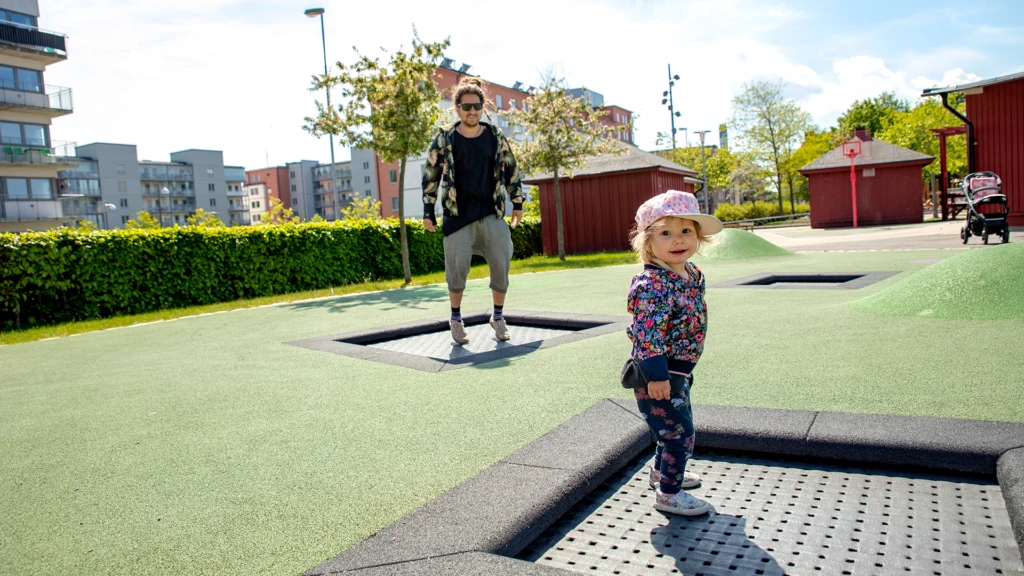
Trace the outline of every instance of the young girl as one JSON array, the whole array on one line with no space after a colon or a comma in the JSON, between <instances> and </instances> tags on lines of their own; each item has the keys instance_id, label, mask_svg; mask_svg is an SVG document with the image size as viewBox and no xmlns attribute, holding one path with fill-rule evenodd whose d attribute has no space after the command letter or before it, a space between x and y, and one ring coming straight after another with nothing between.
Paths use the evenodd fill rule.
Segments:
<instances>
[{"instance_id":1,"label":"young girl","mask_svg":"<svg viewBox=\"0 0 1024 576\"><path fill-rule=\"evenodd\" d=\"M700 476L684 470L692 454L695 435L690 397L693 380L692 372L702 352L707 320L704 298L705 282L702 272L689 261L707 237L722 230L722 223L713 216L701 214L696 198L690 193L671 190L647 200L637 211L633 247L645 269L634 277L628 297L628 309L634 320L626 331L633 344L631 357L648 384L634 390L639 409L658 440L650 476L651 485L657 489L655 508L665 512L684 515L699 515L710 511L711 504L682 490L700 485Z\"/></svg>"}]
</instances>

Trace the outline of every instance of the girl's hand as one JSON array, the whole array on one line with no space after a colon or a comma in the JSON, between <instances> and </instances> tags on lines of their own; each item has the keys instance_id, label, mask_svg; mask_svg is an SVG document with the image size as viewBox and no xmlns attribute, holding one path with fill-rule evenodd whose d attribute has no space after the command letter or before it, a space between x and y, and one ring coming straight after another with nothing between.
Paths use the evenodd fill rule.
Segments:
<instances>
[{"instance_id":1,"label":"girl's hand","mask_svg":"<svg viewBox=\"0 0 1024 576\"><path fill-rule=\"evenodd\" d=\"M647 390L650 397L655 400L670 400L671 390L670 382L666 380L661 381L652 381L648 383Z\"/></svg>"}]
</instances>

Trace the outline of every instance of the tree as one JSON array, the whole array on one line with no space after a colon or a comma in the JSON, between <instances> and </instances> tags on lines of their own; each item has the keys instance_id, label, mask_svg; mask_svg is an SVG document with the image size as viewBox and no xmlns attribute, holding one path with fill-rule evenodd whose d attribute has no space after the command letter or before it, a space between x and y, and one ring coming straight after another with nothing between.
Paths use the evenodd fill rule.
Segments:
<instances>
[{"instance_id":1,"label":"tree","mask_svg":"<svg viewBox=\"0 0 1024 576\"><path fill-rule=\"evenodd\" d=\"M515 145L517 162L524 172L534 174L540 172L549 173L553 176L559 258L565 260L562 206L560 194L560 179L563 173L572 179L574 170L582 167L587 158L602 154L621 154L625 152L625 146L609 136L609 128L600 123L600 118L609 113L605 110L594 109L585 97L576 98L570 93L563 79L550 76L526 101L526 110L509 110L507 116L510 124L520 129L525 137ZM620 128L630 130L631 125Z\"/></svg>"},{"instance_id":2,"label":"tree","mask_svg":"<svg viewBox=\"0 0 1024 576\"><path fill-rule=\"evenodd\" d=\"M75 227L79 232L90 233L100 230L96 223L90 220L81 220L76 222L75 223Z\"/></svg>"},{"instance_id":3,"label":"tree","mask_svg":"<svg viewBox=\"0 0 1024 576\"><path fill-rule=\"evenodd\" d=\"M138 211L135 219L130 219L125 224L126 229L145 229L160 228L162 223L153 217L151 213L147 211Z\"/></svg>"},{"instance_id":4,"label":"tree","mask_svg":"<svg viewBox=\"0 0 1024 576\"><path fill-rule=\"evenodd\" d=\"M755 163L751 154L733 154L735 161L734 165L729 175L728 187L735 196L735 204L741 204L746 200L753 201L763 197L764 193L767 175L762 167Z\"/></svg>"},{"instance_id":5,"label":"tree","mask_svg":"<svg viewBox=\"0 0 1024 576\"><path fill-rule=\"evenodd\" d=\"M529 192L530 200L524 203L523 210L523 214L524 218L532 218L541 219L541 197L540 188L532 185Z\"/></svg>"},{"instance_id":6,"label":"tree","mask_svg":"<svg viewBox=\"0 0 1024 576\"><path fill-rule=\"evenodd\" d=\"M736 162L735 157L726 149L705 146L704 151L708 185L710 190L728 188L730 175ZM701 165L701 150L699 146L672 149L659 153L670 160L699 172Z\"/></svg>"},{"instance_id":7,"label":"tree","mask_svg":"<svg viewBox=\"0 0 1024 576\"><path fill-rule=\"evenodd\" d=\"M855 101L847 111L837 119L838 132L843 140L850 139L858 128L867 128L872 136L879 134L890 124L895 114L908 112L911 108L907 101L899 98L892 92L883 92L880 96Z\"/></svg>"},{"instance_id":8,"label":"tree","mask_svg":"<svg viewBox=\"0 0 1024 576\"><path fill-rule=\"evenodd\" d=\"M201 208L197 208L193 215L186 218L188 225L197 227L220 228L226 227L224 224L215 213L209 212Z\"/></svg>"},{"instance_id":9,"label":"tree","mask_svg":"<svg viewBox=\"0 0 1024 576\"><path fill-rule=\"evenodd\" d=\"M399 183L404 183L408 158L424 152L444 113L440 105L441 95L432 77L443 50L451 44L448 39L435 43L423 43L413 28L414 36L410 52L400 50L392 53L387 64L358 53L358 62L348 67L338 61L339 74L335 76L328 74L314 77L313 91L341 86L342 99L348 101L333 109L326 108L317 101L318 116L314 119L307 116L305 129L318 137L328 134L337 135L342 146L372 149L385 162L400 161ZM404 185L399 185L399 211L401 254L406 285L412 282L404 208Z\"/></svg>"},{"instance_id":10,"label":"tree","mask_svg":"<svg viewBox=\"0 0 1024 576\"><path fill-rule=\"evenodd\" d=\"M319 213L313 215L308 221L308 222L313 223L322 223L327 222Z\"/></svg>"},{"instance_id":11,"label":"tree","mask_svg":"<svg viewBox=\"0 0 1024 576\"><path fill-rule=\"evenodd\" d=\"M744 84L744 92L733 99L733 115L731 123L738 131L743 148L753 153L756 161L772 174L778 196L779 212L783 214L783 183L787 157L797 148L797 144L811 123L810 115L801 109L793 100L784 98L782 83L777 84L761 81L750 85Z\"/></svg>"},{"instance_id":12,"label":"tree","mask_svg":"<svg viewBox=\"0 0 1024 576\"><path fill-rule=\"evenodd\" d=\"M260 225L275 225L287 223L299 223L302 219L295 214L291 208L285 208L282 200L272 196L269 199L269 206L267 212L260 218Z\"/></svg>"},{"instance_id":13,"label":"tree","mask_svg":"<svg viewBox=\"0 0 1024 576\"><path fill-rule=\"evenodd\" d=\"M877 139L922 153L934 156L937 159L923 169L923 175L927 179L940 172L939 161L939 140L930 130L937 128L960 126L962 122L943 107L937 98L925 98L909 111L894 114L889 125L877 135ZM966 175L967 164L966 157L966 137L958 136L947 139L947 167L950 174ZM965 107L962 101L954 107L963 115ZM941 183L945 186L949 183Z\"/></svg>"},{"instance_id":14,"label":"tree","mask_svg":"<svg viewBox=\"0 0 1024 576\"><path fill-rule=\"evenodd\" d=\"M341 210L341 215L343 219L362 220L378 220L382 219L381 212L381 203L368 196L353 201L345 208Z\"/></svg>"},{"instance_id":15,"label":"tree","mask_svg":"<svg viewBox=\"0 0 1024 576\"><path fill-rule=\"evenodd\" d=\"M787 158L786 169L790 189L791 207L795 214L795 207L792 201L794 197L798 196L803 200L809 199L809 191L806 178L799 174L799 169L811 163L837 146L834 142L837 138L835 128L825 132L813 125L805 134L804 139L799 148Z\"/></svg>"}]
</instances>

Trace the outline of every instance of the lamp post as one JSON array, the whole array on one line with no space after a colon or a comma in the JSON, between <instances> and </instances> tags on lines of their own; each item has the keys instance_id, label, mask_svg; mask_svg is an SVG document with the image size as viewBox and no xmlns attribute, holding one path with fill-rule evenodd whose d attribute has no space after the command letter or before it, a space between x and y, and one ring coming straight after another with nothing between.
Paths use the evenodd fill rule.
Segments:
<instances>
[{"instance_id":1,"label":"lamp post","mask_svg":"<svg viewBox=\"0 0 1024 576\"><path fill-rule=\"evenodd\" d=\"M669 63L668 67L669 85L669 89L663 92L662 104L667 106L670 112L671 126L671 134L672 148L676 149L676 142L675 135L677 131L675 127L675 118L682 115L678 112L674 111L673 92L673 87L675 82L681 78L677 75L673 76L671 72L671 66Z\"/></svg>"},{"instance_id":2,"label":"lamp post","mask_svg":"<svg viewBox=\"0 0 1024 576\"><path fill-rule=\"evenodd\" d=\"M707 188L708 184L707 182L706 167L704 141L705 143L705 134L711 131L709 130L696 131L699 135L701 148L702 172L702 176L703 182L702 187L704 199L704 208L706 213L709 213L710 208L708 202Z\"/></svg>"},{"instance_id":3,"label":"lamp post","mask_svg":"<svg viewBox=\"0 0 1024 576\"><path fill-rule=\"evenodd\" d=\"M97 205L98 210L99 210L103 217L103 229L105 230L109 229L108 214L109 210L116 210L116 206L110 203L104 203L102 202Z\"/></svg>"},{"instance_id":4,"label":"lamp post","mask_svg":"<svg viewBox=\"0 0 1024 576\"><path fill-rule=\"evenodd\" d=\"M160 217L160 226L163 227L164 226L163 217L163 199L166 195L169 199L170 192L167 187L163 187L159 192L158 201L158 205Z\"/></svg>"},{"instance_id":5,"label":"lamp post","mask_svg":"<svg viewBox=\"0 0 1024 576\"><path fill-rule=\"evenodd\" d=\"M322 7L320 8L311 8L304 11L305 15L311 18L319 16L321 25L322 40L324 64L324 75L327 76L328 72L328 67L326 53L325 31L323 15L325 11ZM329 134L330 148L330 156L331 166L330 170L331 180L331 193L335 203L336 211L340 206L340 202L336 191L335 168L335 160L333 140L333 134ZM330 89L328 85L326 88L326 98L327 108L331 109ZM337 211L334 218L337 218Z\"/></svg>"}]
</instances>

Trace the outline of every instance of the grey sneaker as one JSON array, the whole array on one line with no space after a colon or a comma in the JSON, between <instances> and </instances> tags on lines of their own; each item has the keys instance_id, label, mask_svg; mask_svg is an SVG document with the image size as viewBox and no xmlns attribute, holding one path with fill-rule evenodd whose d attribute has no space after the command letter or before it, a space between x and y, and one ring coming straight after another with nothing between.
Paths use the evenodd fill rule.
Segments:
<instances>
[{"instance_id":1,"label":"grey sneaker","mask_svg":"<svg viewBox=\"0 0 1024 576\"><path fill-rule=\"evenodd\" d=\"M504 317L495 321L492 316L489 322L490 326L494 329L496 338L501 341L508 341L510 337Z\"/></svg>"},{"instance_id":2,"label":"grey sneaker","mask_svg":"<svg viewBox=\"0 0 1024 576\"><path fill-rule=\"evenodd\" d=\"M680 486L684 489L689 489L697 487L701 484L701 476L692 472L684 471L683 478ZM649 484L651 488L656 488L659 486L661 477L660 472L652 467L650 469Z\"/></svg>"},{"instance_id":3,"label":"grey sneaker","mask_svg":"<svg viewBox=\"0 0 1024 576\"><path fill-rule=\"evenodd\" d=\"M681 491L676 494L668 495L663 494L659 489L656 494L656 500L654 506L659 511L686 516L696 516L704 514L711 510L711 504L684 491Z\"/></svg>"},{"instance_id":4,"label":"grey sneaker","mask_svg":"<svg viewBox=\"0 0 1024 576\"><path fill-rule=\"evenodd\" d=\"M465 328L464 322L461 322L450 319L449 322L452 338L458 345L463 345L469 342L469 338Z\"/></svg>"}]
</instances>

